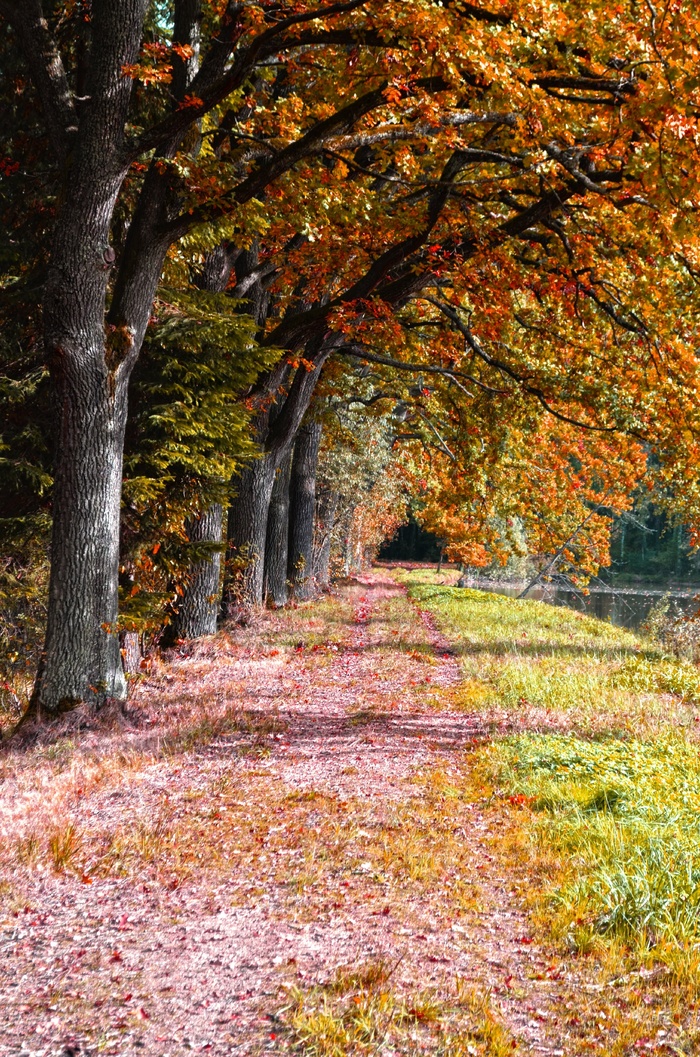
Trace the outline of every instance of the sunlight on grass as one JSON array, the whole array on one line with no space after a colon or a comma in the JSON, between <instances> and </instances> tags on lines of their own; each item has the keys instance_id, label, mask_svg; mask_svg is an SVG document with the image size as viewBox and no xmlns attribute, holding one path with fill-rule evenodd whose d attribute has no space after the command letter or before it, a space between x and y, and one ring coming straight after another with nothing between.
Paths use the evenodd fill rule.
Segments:
<instances>
[{"instance_id":1,"label":"sunlight on grass","mask_svg":"<svg viewBox=\"0 0 700 1057\"><path fill-rule=\"evenodd\" d=\"M453 696L455 703L502 717L504 728L521 732L494 740L477 751L471 783L491 791L493 811L510 822L494 843L514 867L529 871L529 900L536 922L571 954L594 955L608 974L626 979L642 966L685 984L695 995L700 981L700 755L695 738L697 704L700 699L700 673L693 664L669 656L652 643L603 622L538 602L518 601L488 593L418 584L418 573L407 574L412 597L432 610L457 646L467 678Z\"/></svg>"},{"instance_id":2,"label":"sunlight on grass","mask_svg":"<svg viewBox=\"0 0 700 1057\"><path fill-rule=\"evenodd\" d=\"M489 751L496 780L512 794L531 798L532 809L541 814L535 825L535 837L568 859L573 877L556 892L555 905L561 918L570 919L569 944L576 950L590 932L622 938L642 952L655 947L656 957L673 947L696 946L700 937L700 758L696 747L672 736L652 742L610 740L590 742L570 735L524 735L496 745ZM700 968L700 954L692 957Z\"/></svg>"},{"instance_id":3,"label":"sunlight on grass","mask_svg":"<svg viewBox=\"0 0 700 1057\"><path fill-rule=\"evenodd\" d=\"M440 995L430 990L408 993L391 984L398 962L392 966L382 960L351 967L340 966L328 983L305 992L297 988L290 989L288 1005L280 1014L288 1027L292 1043L303 1057L343 1057L356 1054L371 1055L428 1052L447 1057L505 1057L515 1052L517 1045L493 1013L485 996L474 991L458 978L453 996Z\"/></svg>"},{"instance_id":4,"label":"sunlight on grass","mask_svg":"<svg viewBox=\"0 0 700 1057\"><path fill-rule=\"evenodd\" d=\"M469 710L504 712L528 722L528 712L538 712L564 717L583 731L610 729L639 733L641 726L657 733L671 718L678 726L695 721L690 710L700 702L700 673L694 664L666 655L661 648L625 630L563 608L558 608L539 601L516 600L482 591L434 586L418 582L418 571L399 576L408 586L412 598L435 613L444 632L454 641L465 679L451 695L453 705Z\"/></svg>"}]
</instances>

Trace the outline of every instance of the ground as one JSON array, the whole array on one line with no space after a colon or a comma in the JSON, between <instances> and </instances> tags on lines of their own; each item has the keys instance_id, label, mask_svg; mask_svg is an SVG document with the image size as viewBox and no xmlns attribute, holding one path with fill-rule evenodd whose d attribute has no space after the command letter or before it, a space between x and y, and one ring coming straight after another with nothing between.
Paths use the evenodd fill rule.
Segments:
<instances>
[{"instance_id":1,"label":"ground","mask_svg":"<svg viewBox=\"0 0 700 1057\"><path fill-rule=\"evenodd\" d=\"M109 710L97 719L76 712L48 736L9 740L0 759L0 809L2 813L2 925L0 1054L259 1054L444 1054L689 1052L690 1027L655 990L656 968L636 967L635 985L609 1000L610 966L548 933L538 895L555 863L526 849L522 818L532 796L495 789L484 760L490 744L517 728L563 729L534 708L511 711L468 704L474 680L444 618L408 597L405 583L386 570L375 570L321 601L256 618L250 626L197 643L152 666L124 709Z\"/></svg>"}]
</instances>

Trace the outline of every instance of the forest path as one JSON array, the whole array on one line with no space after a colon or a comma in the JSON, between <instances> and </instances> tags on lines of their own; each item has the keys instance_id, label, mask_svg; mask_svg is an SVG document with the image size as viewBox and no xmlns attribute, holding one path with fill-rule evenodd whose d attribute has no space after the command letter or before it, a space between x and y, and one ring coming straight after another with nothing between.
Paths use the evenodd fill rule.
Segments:
<instances>
[{"instance_id":1,"label":"forest path","mask_svg":"<svg viewBox=\"0 0 700 1057\"><path fill-rule=\"evenodd\" d=\"M43 1055L88 1053L241 1054L288 1051L319 1030L318 1009L329 1010L346 991L378 1023L388 1024L387 1041L366 1053L567 1053L563 1021L577 985L564 966L532 941L515 879L503 875L491 845L493 817L463 791L471 749L488 735L478 716L449 709L449 691L460 681L459 665L429 616L415 608L387 573L374 572L341 588L336 598L261 618L252 628L205 642L152 674L138 689L126 725L70 733L57 743L3 756L2 810L6 825L3 929L0 964L0 1053ZM427 996L440 994L448 1004L431 1013ZM381 1005L386 990L393 994L393 1013ZM452 1036L463 1039L462 1049L445 1049Z\"/></svg>"}]
</instances>

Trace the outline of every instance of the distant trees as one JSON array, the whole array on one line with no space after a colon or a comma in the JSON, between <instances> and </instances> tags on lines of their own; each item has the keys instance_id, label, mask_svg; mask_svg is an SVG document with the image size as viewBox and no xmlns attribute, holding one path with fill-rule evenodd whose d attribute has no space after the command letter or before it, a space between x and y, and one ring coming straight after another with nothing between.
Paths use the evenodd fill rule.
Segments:
<instances>
[{"instance_id":1,"label":"distant trees","mask_svg":"<svg viewBox=\"0 0 700 1057\"><path fill-rule=\"evenodd\" d=\"M79 700L100 701L126 693L118 642L118 585L135 600L166 589L188 635L212 628L219 506L227 506L228 570L224 601L230 611L263 602L270 503L317 390L392 417L392 443L426 455L431 480L436 458L456 468L438 472L444 502L471 503L475 531L494 491L507 495L521 467L549 466L566 493L538 484L535 493L565 524L579 479L591 502L636 481L644 469L637 441L659 450L658 474L674 485L697 476L696 235L689 223L697 191L695 70L681 43L692 38L692 14L681 5L671 20L623 3L612 13L597 0L517 9L426 0L224 3L212 0L94 0L90 6L51 0L0 0L3 99L7 105L0 166L6 178L0 210L14 237L2 253L3 364L15 413L5 436L13 478L0 484L5 508L34 490L26 466L48 471L46 443L53 444L51 573L46 641L34 695L35 708L51 716ZM160 482L134 468L144 458L157 467L157 430L170 431ZM50 378L54 428L21 419L49 397L42 359ZM192 558L185 579L167 562L169 537ZM320 488L327 501L318 524L337 524L340 499ZM688 519L695 517L696 489L685 489ZM127 441L127 479L122 513L122 462ZM148 376L159 341L161 375ZM528 488L515 489L526 507Z\"/></svg>"}]
</instances>

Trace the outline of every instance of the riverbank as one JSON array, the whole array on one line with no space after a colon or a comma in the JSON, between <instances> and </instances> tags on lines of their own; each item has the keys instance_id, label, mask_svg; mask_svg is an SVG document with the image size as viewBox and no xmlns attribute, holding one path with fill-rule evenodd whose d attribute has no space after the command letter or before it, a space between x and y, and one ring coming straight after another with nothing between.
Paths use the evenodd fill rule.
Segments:
<instances>
[{"instance_id":1,"label":"riverbank","mask_svg":"<svg viewBox=\"0 0 700 1057\"><path fill-rule=\"evenodd\" d=\"M125 709L94 717L73 713L39 744L6 744L0 762L2 952L0 1050L9 1054L233 1054L295 1053L303 1057L548 1054L692 1052L696 979L691 961L670 954L694 950L693 916L670 911L666 922L604 921L604 878L596 868L634 806L667 877L693 845L696 670L664 657L627 632L550 607L420 582L421 572L378 572L318 602L261 616L248 627L205 640L153 667ZM668 843L658 805L685 767L668 811L681 813L676 844ZM620 829L626 855L638 830ZM630 857L605 858L608 873Z\"/></svg>"},{"instance_id":2,"label":"riverbank","mask_svg":"<svg viewBox=\"0 0 700 1057\"><path fill-rule=\"evenodd\" d=\"M696 1014L700 977L700 871L697 865L700 842L700 677L696 666L665 654L661 648L626 631L563 609L474 591L425 584L418 573L404 573L411 597L435 614L440 630L452 640L464 677L455 692L464 707L476 708L495 734L475 755L472 772L505 808L504 830L494 844L511 871L529 876L526 889L536 935L600 970L598 982L586 986L609 998L604 1020L596 1025L597 1048L608 1054L645 1051L696 1053L700 1040ZM639 1039L633 1038L644 1022L642 1004L655 1012Z\"/></svg>"}]
</instances>

